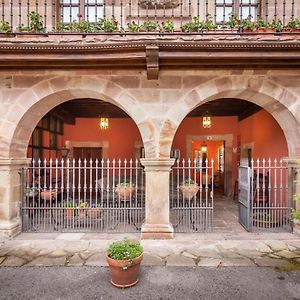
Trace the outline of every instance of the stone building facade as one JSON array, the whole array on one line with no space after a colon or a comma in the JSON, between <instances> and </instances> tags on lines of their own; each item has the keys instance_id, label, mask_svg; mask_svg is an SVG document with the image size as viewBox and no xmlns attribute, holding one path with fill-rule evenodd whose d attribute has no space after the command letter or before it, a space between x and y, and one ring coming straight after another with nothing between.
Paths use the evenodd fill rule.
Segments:
<instances>
[{"instance_id":1,"label":"stone building facade","mask_svg":"<svg viewBox=\"0 0 300 300\"><path fill-rule=\"evenodd\" d=\"M253 35L223 34L192 34L184 35L177 33L171 35L145 34L128 35L104 34L65 34L61 35L0 37L0 104L0 230L2 234L9 236L20 232L20 168L27 165L27 148L30 137L36 125L43 116L56 106L71 99L89 98L103 100L113 104L125 111L135 122L140 132L145 150L145 158L140 160L146 171L146 218L142 230L142 238L173 238L173 229L169 219L169 171L174 162L170 155L173 138L182 120L196 107L209 101L225 98L241 99L257 104L271 114L283 130L288 146L288 156L293 159L300 156L300 38L297 34L283 35Z\"/></svg>"}]
</instances>

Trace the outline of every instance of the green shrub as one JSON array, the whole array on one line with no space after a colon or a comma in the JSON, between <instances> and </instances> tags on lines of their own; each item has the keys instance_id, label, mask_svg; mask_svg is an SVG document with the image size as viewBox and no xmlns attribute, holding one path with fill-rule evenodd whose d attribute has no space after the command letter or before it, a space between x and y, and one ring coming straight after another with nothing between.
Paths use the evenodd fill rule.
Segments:
<instances>
[{"instance_id":1,"label":"green shrub","mask_svg":"<svg viewBox=\"0 0 300 300\"><path fill-rule=\"evenodd\" d=\"M139 256L143 253L143 248L138 241L130 240L128 238L124 238L124 240L111 243L108 248L107 253L108 257L109 257L116 260L131 260Z\"/></svg>"}]
</instances>

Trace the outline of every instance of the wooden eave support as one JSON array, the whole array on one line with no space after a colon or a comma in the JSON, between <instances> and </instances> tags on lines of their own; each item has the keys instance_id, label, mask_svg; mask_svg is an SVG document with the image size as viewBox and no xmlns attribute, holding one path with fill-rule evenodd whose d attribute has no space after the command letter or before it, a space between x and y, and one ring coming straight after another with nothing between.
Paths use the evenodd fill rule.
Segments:
<instances>
[{"instance_id":1,"label":"wooden eave support","mask_svg":"<svg viewBox=\"0 0 300 300\"><path fill-rule=\"evenodd\" d=\"M159 74L159 47L155 45L148 45L150 46L146 46L146 58L147 76L148 80L158 80Z\"/></svg>"}]
</instances>

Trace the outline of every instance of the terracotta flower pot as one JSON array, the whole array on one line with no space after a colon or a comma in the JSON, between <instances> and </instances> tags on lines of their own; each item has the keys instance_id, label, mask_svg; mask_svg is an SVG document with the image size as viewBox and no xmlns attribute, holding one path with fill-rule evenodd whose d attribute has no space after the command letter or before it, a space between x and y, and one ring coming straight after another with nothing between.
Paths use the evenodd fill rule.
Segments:
<instances>
[{"instance_id":1,"label":"terracotta flower pot","mask_svg":"<svg viewBox=\"0 0 300 300\"><path fill-rule=\"evenodd\" d=\"M53 200L54 197L55 199L56 190L45 190L41 191L41 198L44 200Z\"/></svg>"},{"instance_id":2,"label":"terracotta flower pot","mask_svg":"<svg viewBox=\"0 0 300 300\"><path fill-rule=\"evenodd\" d=\"M182 194L184 199L186 200L190 200L194 198L199 190L199 186L198 185L190 184L180 185L180 190Z\"/></svg>"},{"instance_id":3,"label":"terracotta flower pot","mask_svg":"<svg viewBox=\"0 0 300 300\"><path fill-rule=\"evenodd\" d=\"M73 208L66 208L66 219L69 220L73 218Z\"/></svg>"},{"instance_id":4,"label":"terracotta flower pot","mask_svg":"<svg viewBox=\"0 0 300 300\"><path fill-rule=\"evenodd\" d=\"M93 219L99 218L101 215L101 209L99 208L92 208L88 209L87 213L88 217L92 218Z\"/></svg>"},{"instance_id":5,"label":"terracotta flower pot","mask_svg":"<svg viewBox=\"0 0 300 300\"><path fill-rule=\"evenodd\" d=\"M111 283L115 286L121 288L125 288L130 287L134 285L138 282L139 278L138 279L140 264L141 262L143 257L143 253L139 256L132 260L116 260L112 259L106 255L106 259L109 266L109 268L111 272Z\"/></svg>"},{"instance_id":6,"label":"terracotta flower pot","mask_svg":"<svg viewBox=\"0 0 300 300\"><path fill-rule=\"evenodd\" d=\"M130 199L130 194L132 199L132 197L134 192L134 187L126 186L118 186L115 189L116 194L117 192L117 200L119 197L121 201L129 201Z\"/></svg>"}]
</instances>

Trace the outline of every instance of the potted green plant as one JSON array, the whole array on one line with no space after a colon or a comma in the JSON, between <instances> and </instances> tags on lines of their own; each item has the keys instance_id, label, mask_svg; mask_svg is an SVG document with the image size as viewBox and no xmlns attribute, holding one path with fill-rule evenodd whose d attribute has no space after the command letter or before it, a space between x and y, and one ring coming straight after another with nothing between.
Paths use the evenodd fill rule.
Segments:
<instances>
[{"instance_id":1,"label":"potted green plant","mask_svg":"<svg viewBox=\"0 0 300 300\"><path fill-rule=\"evenodd\" d=\"M272 21L267 23L267 27L266 31L269 32L281 32L282 30L282 24L281 20L276 21L273 19Z\"/></svg>"},{"instance_id":2,"label":"potted green plant","mask_svg":"<svg viewBox=\"0 0 300 300\"><path fill-rule=\"evenodd\" d=\"M134 285L138 282L139 278L138 277L140 265L143 257L143 248L141 244L137 241L130 240L127 238L122 239L124 240L111 243L107 249L106 258L109 268L111 272L111 283L115 286L121 288L125 288L130 287Z\"/></svg>"},{"instance_id":3,"label":"potted green plant","mask_svg":"<svg viewBox=\"0 0 300 300\"><path fill-rule=\"evenodd\" d=\"M101 18L97 24L96 26L98 30L102 30L106 32L110 32L117 31L119 30L119 26L118 21L114 18Z\"/></svg>"},{"instance_id":4,"label":"potted green plant","mask_svg":"<svg viewBox=\"0 0 300 300\"><path fill-rule=\"evenodd\" d=\"M214 24L213 17L209 14L208 14L205 21L204 21L202 25L202 29L207 31L216 30L218 25Z\"/></svg>"},{"instance_id":5,"label":"potted green plant","mask_svg":"<svg viewBox=\"0 0 300 300\"><path fill-rule=\"evenodd\" d=\"M86 216L86 208L88 207L87 202L86 202L82 200L81 200L78 208L78 212L79 218L85 218Z\"/></svg>"},{"instance_id":6,"label":"potted green plant","mask_svg":"<svg viewBox=\"0 0 300 300\"><path fill-rule=\"evenodd\" d=\"M252 16L248 16L248 18L242 20L241 23L242 32L245 33L253 32L253 31L255 28L255 22L251 21Z\"/></svg>"},{"instance_id":7,"label":"potted green plant","mask_svg":"<svg viewBox=\"0 0 300 300\"><path fill-rule=\"evenodd\" d=\"M287 32L299 32L300 30L300 19L296 18L294 19L289 21L287 25L284 27L284 31Z\"/></svg>"},{"instance_id":8,"label":"potted green plant","mask_svg":"<svg viewBox=\"0 0 300 300\"><path fill-rule=\"evenodd\" d=\"M129 201L131 198L134 192L135 186L134 184L127 182L120 182L120 183L116 185L115 190L116 194L117 192L118 198L122 201Z\"/></svg>"},{"instance_id":9,"label":"potted green plant","mask_svg":"<svg viewBox=\"0 0 300 300\"><path fill-rule=\"evenodd\" d=\"M146 21L140 26L140 31L152 32L157 30L158 29L159 29L158 23L154 21L148 21L150 20Z\"/></svg>"},{"instance_id":10,"label":"potted green plant","mask_svg":"<svg viewBox=\"0 0 300 300\"><path fill-rule=\"evenodd\" d=\"M267 23L262 19L260 19L256 22L256 26L257 32L264 33L262 32L266 32L267 27Z\"/></svg>"},{"instance_id":11,"label":"potted green plant","mask_svg":"<svg viewBox=\"0 0 300 300\"><path fill-rule=\"evenodd\" d=\"M227 28L232 29L230 30L237 29L238 29L240 25L240 20L238 18L237 14L233 13L231 13L229 19L226 23Z\"/></svg>"},{"instance_id":12,"label":"potted green plant","mask_svg":"<svg viewBox=\"0 0 300 300\"><path fill-rule=\"evenodd\" d=\"M179 188L180 188L181 193L185 201L186 200L192 200L196 195L199 190L199 186L194 180L190 179L185 179L187 180L184 180L183 184L181 184Z\"/></svg>"},{"instance_id":13,"label":"potted green plant","mask_svg":"<svg viewBox=\"0 0 300 300\"><path fill-rule=\"evenodd\" d=\"M140 27L139 24L137 24L134 20L132 21L131 22L127 24L128 28L129 31L132 32L138 32Z\"/></svg>"},{"instance_id":14,"label":"potted green plant","mask_svg":"<svg viewBox=\"0 0 300 300\"><path fill-rule=\"evenodd\" d=\"M161 31L163 32L167 32L169 33L174 31L174 25L172 20L170 19L168 19L164 22L162 22L160 28L161 26Z\"/></svg>"},{"instance_id":15,"label":"potted green plant","mask_svg":"<svg viewBox=\"0 0 300 300\"><path fill-rule=\"evenodd\" d=\"M200 22L198 17L194 16L193 19L186 23L182 25L182 28L181 28L183 32L202 32L204 27L204 22Z\"/></svg>"},{"instance_id":16,"label":"potted green plant","mask_svg":"<svg viewBox=\"0 0 300 300\"><path fill-rule=\"evenodd\" d=\"M43 18L39 13L35 11L31 11L29 14L29 20L30 18L29 24L29 28L28 28L30 32L40 33L44 32Z\"/></svg>"},{"instance_id":17,"label":"potted green plant","mask_svg":"<svg viewBox=\"0 0 300 300\"><path fill-rule=\"evenodd\" d=\"M1 20L0 23L0 33L7 34L11 33L11 27L8 21Z\"/></svg>"},{"instance_id":18,"label":"potted green plant","mask_svg":"<svg viewBox=\"0 0 300 300\"><path fill-rule=\"evenodd\" d=\"M66 201L63 203L63 207L65 208L66 215L66 219L69 220L73 218L74 214L74 203L71 201Z\"/></svg>"}]
</instances>

